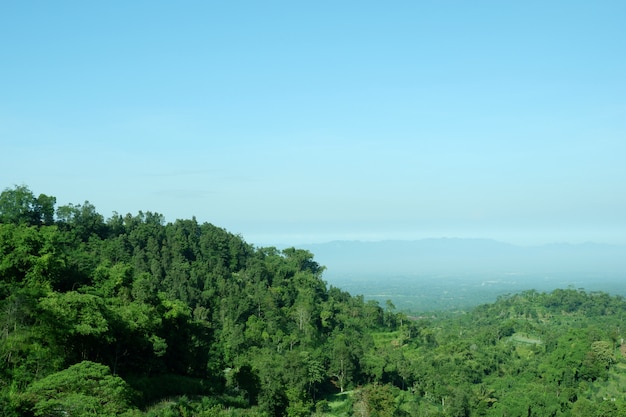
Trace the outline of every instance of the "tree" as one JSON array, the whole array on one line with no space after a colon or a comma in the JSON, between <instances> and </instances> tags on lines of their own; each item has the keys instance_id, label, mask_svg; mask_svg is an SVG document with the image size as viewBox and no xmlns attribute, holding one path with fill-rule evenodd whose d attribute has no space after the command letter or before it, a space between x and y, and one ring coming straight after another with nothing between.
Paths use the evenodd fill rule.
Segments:
<instances>
[{"instance_id":1,"label":"tree","mask_svg":"<svg viewBox=\"0 0 626 417\"><path fill-rule=\"evenodd\" d=\"M287 393L288 388L285 383L286 364L285 357L268 349L253 349L251 356L254 361L252 364L252 370L258 377L259 384L258 403L261 410L270 415L284 415L288 404ZM292 399L295 401L297 396Z\"/></svg>"},{"instance_id":2,"label":"tree","mask_svg":"<svg viewBox=\"0 0 626 417\"><path fill-rule=\"evenodd\" d=\"M297 387L289 387L286 392L288 403L286 410L286 415L289 417L309 417L311 414L311 410L313 406L311 399L307 396L305 391L302 390Z\"/></svg>"},{"instance_id":3,"label":"tree","mask_svg":"<svg viewBox=\"0 0 626 417\"><path fill-rule=\"evenodd\" d=\"M50 375L34 383L27 388L22 397L25 407L37 416L118 416L127 413L133 409L132 402L132 391L125 381L119 377L111 375L109 368L101 364L88 361L83 361L62 371Z\"/></svg>"},{"instance_id":4,"label":"tree","mask_svg":"<svg viewBox=\"0 0 626 417\"><path fill-rule=\"evenodd\" d=\"M67 353L67 359L71 361L94 358L107 352L107 345L113 341L109 323L111 314L101 297L72 291L65 293L52 293L40 300L39 305L40 319L50 338L60 345L65 346Z\"/></svg>"},{"instance_id":5,"label":"tree","mask_svg":"<svg viewBox=\"0 0 626 417\"><path fill-rule=\"evenodd\" d=\"M82 205L77 205L69 204L58 208L56 213L59 224L67 227L73 231L82 241L87 241L91 235L95 235L101 238L105 237L107 228L102 215L97 212L95 206L87 201Z\"/></svg>"},{"instance_id":6,"label":"tree","mask_svg":"<svg viewBox=\"0 0 626 417\"><path fill-rule=\"evenodd\" d=\"M329 373L335 385L343 392L352 379L352 374L355 368L354 361L354 355L355 353L347 336L343 333L338 333L331 338L330 347L330 360Z\"/></svg>"},{"instance_id":7,"label":"tree","mask_svg":"<svg viewBox=\"0 0 626 417\"><path fill-rule=\"evenodd\" d=\"M45 226L39 227L22 224L0 224L0 282L4 284L9 283L21 286L39 287L44 291L49 291L51 286L59 283L66 275L68 260L64 252L65 244L56 226Z\"/></svg>"},{"instance_id":8,"label":"tree","mask_svg":"<svg viewBox=\"0 0 626 417\"><path fill-rule=\"evenodd\" d=\"M469 399L466 391L461 387L456 387L451 391L450 395L446 401L445 406L445 412L446 416L453 417L468 417L470 414L470 410Z\"/></svg>"},{"instance_id":9,"label":"tree","mask_svg":"<svg viewBox=\"0 0 626 417\"><path fill-rule=\"evenodd\" d=\"M585 379L594 380L599 378L603 379L607 377L609 368L616 360L614 355L612 346L609 342L603 341L596 341L592 343L591 348L586 354L581 367L581 376Z\"/></svg>"},{"instance_id":10,"label":"tree","mask_svg":"<svg viewBox=\"0 0 626 417\"><path fill-rule=\"evenodd\" d=\"M392 417L396 409L395 398L392 389L389 385L371 384L372 385L367 385L358 391L355 396L354 411L355 416L362 417Z\"/></svg>"},{"instance_id":11,"label":"tree","mask_svg":"<svg viewBox=\"0 0 626 417\"><path fill-rule=\"evenodd\" d=\"M384 316L384 320L386 325L391 328L395 326L395 321L396 317L394 313L395 308L396 308L392 301L388 299L385 304L386 304L386 310Z\"/></svg>"},{"instance_id":12,"label":"tree","mask_svg":"<svg viewBox=\"0 0 626 417\"><path fill-rule=\"evenodd\" d=\"M54 206L56 202L56 198L41 193L37 198L27 186L15 186L14 189L5 189L0 195L0 223L26 224L29 225L51 225L54 221Z\"/></svg>"}]
</instances>

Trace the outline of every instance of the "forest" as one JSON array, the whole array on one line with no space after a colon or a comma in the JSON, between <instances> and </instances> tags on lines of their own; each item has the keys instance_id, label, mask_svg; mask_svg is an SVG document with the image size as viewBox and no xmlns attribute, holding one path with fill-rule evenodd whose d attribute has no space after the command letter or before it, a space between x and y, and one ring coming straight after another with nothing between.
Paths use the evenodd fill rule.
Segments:
<instances>
[{"instance_id":1,"label":"forest","mask_svg":"<svg viewBox=\"0 0 626 417\"><path fill-rule=\"evenodd\" d=\"M508 416L626 416L626 346L624 342L626 301L622 296L568 287L548 292L530 290L499 297L497 301L462 311L416 314L397 310L390 300L382 304L328 285L323 279L324 269L309 251L295 248L256 247L228 230L192 218L166 222L162 215L150 211L104 218L90 202L57 206L55 196L36 195L26 186L15 186L0 193L0 411L2 416L172 416L370 416Z\"/></svg>"}]
</instances>

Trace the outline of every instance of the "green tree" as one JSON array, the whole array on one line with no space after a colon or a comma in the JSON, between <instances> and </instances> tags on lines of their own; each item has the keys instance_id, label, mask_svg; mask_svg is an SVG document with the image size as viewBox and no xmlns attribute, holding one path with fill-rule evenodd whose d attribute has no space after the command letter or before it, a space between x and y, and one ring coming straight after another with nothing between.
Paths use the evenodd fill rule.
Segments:
<instances>
[{"instance_id":1,"label":"green tree","mask_svg":"<svg viewBox=\"0 0 626 417\"><path fill-rule=\"evenodd\" d=\"M87 361L83 361L62 371L50 375L34 383L27 388L22 397L23 407L31 412L36 416L86 416L116 416L123 415L133 409L132 402L133 393L129 386L119 377L111 375L109 368L98 363Z\"/></svg>"},{"instance_id":2,"label":"green tree","mask_svg":"<svg viewBox=\"0 0 626 417\"><path fill-rule=\"evenodd\" d=\"M48 226L38 227L21 224L17 225L11 224L0 224L0 289L8 284L23 286L37 287L46 292L51 290L53 286L57 286L66 276L67 272L68 258L65 252L66 243L56 226Z\"/></svg>"},{"instance_id":3,"label":"green tree","mask_svg":"<svg viewBox=\"0 0 626 417\"><path fill-rule=\"evenodd\" d=\"M54 221L54 206L56 202L56 198L42 194L36 197L28 187L23 186L16 186L12 189L6 188L0 195L0 223L26 224L29 225L51 225Z\"/></svg>"},{"instance_id":4,"label":"green tree","mask_svg":"<svg viewBox=\"0 0 626 417\"><path fill-rule=\"evenodd\" d=\"M286 410L286 415L289 417L309 417L311 414L311 410L313 406L313 402L311 401L310 397L307 396L305 391L296 387L288 387L286 393L288 404Z\"/></svg>"},{"instance_id":5,"label":"green tree","mask_svg":"<svg viewBox=\"0 0 626 417\"><path fill-rule=\"evenodd\" d=\"M59 345L65 347L68 361L73 362L83 359L91 359L99 357L107 352L109 344L114 340L110 327L111 313L101 297L72 291L65 293L51 293L39 301L39 314L42 325L48 334L49 338Z\"/></svg>"},{"instance_id":6,"label":"green tree","mask_svg":"<svg viewBox=\"0 0 626 417\"><path fill-rule=\"evenodd\" d=\"M344 333L338 332L330 339L329 354L330 363L328 370L333 383L343 392L352 380L355 369L355 354L357 354L353 348L351 341Z\"/></svg>"},{"instance_id":7,"label":"green tree","mask_svg":"<svg viewBox=\"0 0 626 417\"><path fill-rule=\"evenodd\" d=\"M615 357L611 343L604 341L596 341L591 344L591 349L586 354L581 366L581 377L590 380L594 380L599 378L604 379L608 376L608 371L611 365L616 362Z\"/></svg>"},{"instance_id":8,"label":"green tree","mask_svg":"<svg viewBox=\"0 0 626 417\"><path fill-rule=\"evenodd\" d=\"M58 207L56 212L58 224L72 231L82 240L87 241L93 235L102 238L106 238L107 228L103 216L97 212L95 206L87 201L82 205L76 205L70 204Z\"/></svg>"},{"instance_id":9,"label":"green tree","mask_svg":"<svg viewBox=\"0 0 626 417\"><path fill-rule=\"evenodd\" d=\"M353 407L354 415L358 417L393 417L396 410L396 406L395 399L392 388L388 385L371 384L365 386L356 393Z\"/></svg>"}]
</instances>

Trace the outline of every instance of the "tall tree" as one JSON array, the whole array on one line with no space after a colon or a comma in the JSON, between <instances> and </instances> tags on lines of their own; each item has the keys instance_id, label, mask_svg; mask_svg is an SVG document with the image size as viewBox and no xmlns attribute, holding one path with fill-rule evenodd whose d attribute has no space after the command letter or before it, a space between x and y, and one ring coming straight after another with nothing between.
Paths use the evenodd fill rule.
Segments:
<instances>
[{"instance_id":1,"label":"tall tree","mask_svg":"<svg viewBox=\"0 0 626 417\"><path fill-rule=\"evenodd\" d=\"M54 206L56 202L56 198L41 193L37 198L27 186L16 186L12 189L6 188L0 195L0 223L28 224L29 225L51 225L54 221Z\"/></svg>"}]
</instances>

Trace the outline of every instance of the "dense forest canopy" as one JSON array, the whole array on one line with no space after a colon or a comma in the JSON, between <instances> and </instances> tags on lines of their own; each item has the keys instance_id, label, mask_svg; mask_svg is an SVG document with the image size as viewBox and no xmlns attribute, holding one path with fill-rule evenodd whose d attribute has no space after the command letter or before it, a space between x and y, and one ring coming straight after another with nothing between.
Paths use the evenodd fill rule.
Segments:
<instances>
[{"instance_id":1,"label":"dense forest canopy","mask_svg":"<svg viewBox=\"0 0 626 417\"><path fill-rule=\"evenodd\" d=\"M33 194L27 186L16 186L0 193L0 409L5 416L326 416L626 416L626 369L623 321L626 314L626 302L622 297L570 288L546 293L531 291L507 296L467 312L423 318L396 311L391 301L382 306L328 285L322 279L323 268L307 250L256 247L224 229L192 219L166 222L162 215L151 212L103 217L90 202L57 206L55 197Z\"/></svg>"}]
</instances>

